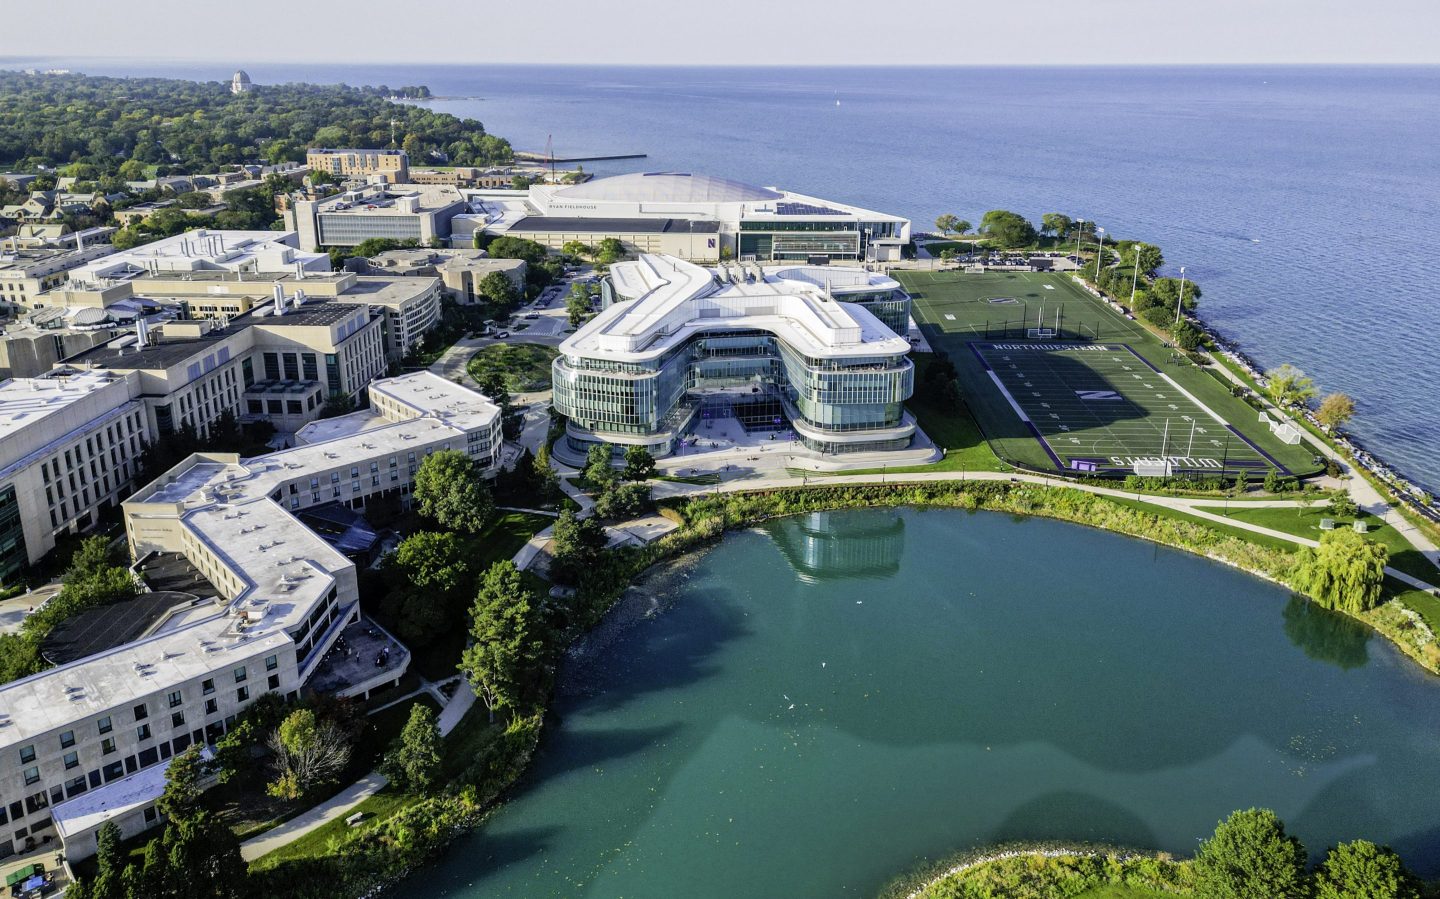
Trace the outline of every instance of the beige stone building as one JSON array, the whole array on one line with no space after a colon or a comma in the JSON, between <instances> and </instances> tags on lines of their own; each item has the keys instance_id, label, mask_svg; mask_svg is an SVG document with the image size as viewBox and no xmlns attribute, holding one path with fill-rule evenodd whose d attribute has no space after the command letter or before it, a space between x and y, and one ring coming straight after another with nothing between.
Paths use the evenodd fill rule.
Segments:
<instances>
[{"instance_id":1,"label":"beige stone building","mask_svg":"<svg viewBox=\"0 0 1440 899\"><path fill-rule=\"evenodd\" d=\"M387 183L404 183L409 181L408 155L402 150L376 149L345 149L313 148L307 151L306 163L312 171L325 171L338 179L351 178L368 178L373 175L381 177Z\"/></svg>"}]
</instances>

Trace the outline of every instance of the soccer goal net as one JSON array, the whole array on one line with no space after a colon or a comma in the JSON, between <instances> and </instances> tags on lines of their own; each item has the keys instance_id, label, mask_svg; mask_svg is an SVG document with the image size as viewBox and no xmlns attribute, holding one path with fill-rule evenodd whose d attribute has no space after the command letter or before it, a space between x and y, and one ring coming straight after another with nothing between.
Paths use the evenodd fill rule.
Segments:
<instances>
[{"instance_id":1,"label":"soccer goal net","mask_svg":"<svg viewBox=\"0 0 1440 899\"><path fill-rule=\"evenodd\" d=\"M1173 464L1168 460L1156 459L1137 460L1132 464L1133 474L1142 477L1170 477L1173 472Z\"/></svg>"},{"instance_id":2,"label":"soccer goal net","mask_svg":"<svg viewBox=\"0 0 1440 899\"><path fill-rule=\"evenodd\" d=\"M1030 339L1051 339L1055 338L1056 334L1055 330L1051 328L1027 328L1027 337Z\"/></svg>"}]
</instances>

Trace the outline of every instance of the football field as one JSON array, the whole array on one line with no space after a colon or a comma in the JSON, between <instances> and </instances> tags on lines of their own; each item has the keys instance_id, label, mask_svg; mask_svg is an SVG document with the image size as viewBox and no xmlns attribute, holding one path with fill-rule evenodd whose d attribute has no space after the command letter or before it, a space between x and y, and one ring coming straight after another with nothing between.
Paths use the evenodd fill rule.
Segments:
<instances>
[{"instance_id":1,"label":"football field","mask_svg":"<svg viewBox=\"0 0 1440 899\"><path fill-rule=\"evenodd\" d=\"M909 271L895 273L914 298L914 315L932 346L955 362L966 403L991 446L1000 457L1029 467L1102 473L1164 470L1178 475L1278 471L1285 474L1310 472L1315 467L1310 449L1285 443L1257 421L1256 413L1215 378L1158 339L1142 325L1082 290L1069 276L1045 273L998 272L981 274Z\"/></svg>"}]
</instances>

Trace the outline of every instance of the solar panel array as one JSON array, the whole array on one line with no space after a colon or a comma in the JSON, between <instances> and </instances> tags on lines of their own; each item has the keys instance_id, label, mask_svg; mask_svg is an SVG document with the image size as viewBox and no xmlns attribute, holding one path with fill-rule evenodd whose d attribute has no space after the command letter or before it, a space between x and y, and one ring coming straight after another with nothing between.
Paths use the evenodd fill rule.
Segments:
<instances>
[{"instance_id":1,"label":"solar panel array","mask_svg":"<svg viewBox=\"0 0 1440 899\"><path fill-rule=\"evenodd\" d=\"M838 216L847 214L842 210L803 202L778 202L776 206L776 214L781 215L792 215L796 216L807 215L831 215Z\"/></svg>"}]
</instances>

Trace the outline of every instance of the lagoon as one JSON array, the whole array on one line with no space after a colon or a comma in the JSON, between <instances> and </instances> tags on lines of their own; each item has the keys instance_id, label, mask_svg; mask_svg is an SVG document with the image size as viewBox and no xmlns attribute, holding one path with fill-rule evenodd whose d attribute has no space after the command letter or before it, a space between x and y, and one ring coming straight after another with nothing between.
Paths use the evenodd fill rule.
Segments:
<instances>
[{"instance_id":1,"label":"lagoon","mask_svg":"<svg viewBox=\"0 0 1440 899\"><path fill-rule=\"evenodd\" d=\"M428 897L870 896L893 875L959 848L1012 839L1100 840L1188 853L1229 810L1257 805L1273 807L1314 853L1337 841L1361 836L1393 845L1422 874L1440 873L1434 797L1440 794L1440 710L1434 681L1362 626L1310 606L1274 585L1199 558L1124 537L1058 522L961 511L897 509L794 515L739 534L637 589L600 629L576 646L566 664L543 748L509 803L405 888Z\"/></svg>"}]
</instances>

